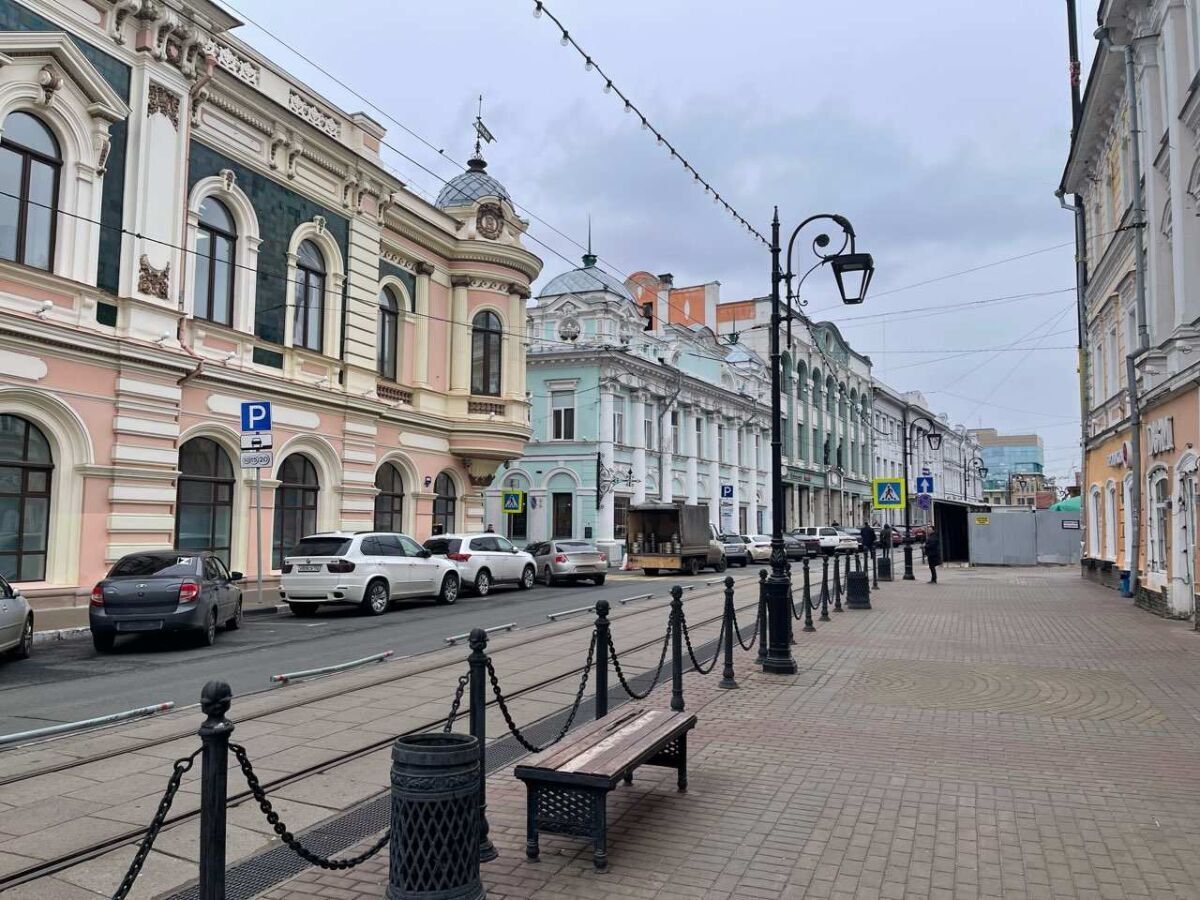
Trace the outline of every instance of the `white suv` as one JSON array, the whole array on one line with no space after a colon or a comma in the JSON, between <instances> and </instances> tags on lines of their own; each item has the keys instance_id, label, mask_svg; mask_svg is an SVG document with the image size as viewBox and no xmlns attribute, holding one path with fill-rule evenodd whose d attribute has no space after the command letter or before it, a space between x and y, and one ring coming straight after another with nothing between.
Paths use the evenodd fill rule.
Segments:
<instances>
[{"instance_id":1,"label":"white suv","mask_svg":"<svg viewBox=\"0 0 1200 900\"><path fill-rule=\"evenodd\" d=\"M833 527L825 526L808 526L795 529L792 534L819 538L821 551L827 555L857 551L858 547L856 539L851 535L846 534Z\"/></svg>"},{"instance_id":2,"label":"white suv","mask_svg":"<svg viewBox=\"0 0 1200 900\"><path fill-rule=\"evenodd\" d=\"M454 563L434 557L409 536L387 532L350 533L331 532L307 536L301 539L284 561L279 594L296 616L312 616L323 603L359 605L366 614L379 615L386 612L392 600L433 595L442 604L454 604L460 592L461 579Z\"/></svg>"},{"instance_id":3,"label":"white suv","mask_svg":"<svg viewBox=\"0 0 1200 900\"><path fill-rule=\"evenodd\" d=\"M533 586L536 572L534 558L528 553L518 549L506 538L494 533L475 534L448 534L432 537L425 541L424 547L436 557L445 558L457 566L463 585L471 587L480 596L486 596L496 584L514 584L524 591Z\"/></svg>"}]
</instances>

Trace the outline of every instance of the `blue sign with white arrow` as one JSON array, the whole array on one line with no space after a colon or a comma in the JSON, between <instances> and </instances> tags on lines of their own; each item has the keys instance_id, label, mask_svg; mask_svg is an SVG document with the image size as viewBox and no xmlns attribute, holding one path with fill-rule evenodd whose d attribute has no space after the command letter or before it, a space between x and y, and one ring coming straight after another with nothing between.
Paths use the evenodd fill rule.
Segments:
<instances>
[{"instance_id":1,"label":"blue sign with white arrow","mask_svg":"<svg viewBox=\"0 0 1200 900\"><path fill-rule=\"evenodd\" d=\"M916 492L919 494L932 494L934 491L934 478L931 476L919 476L916 480Z\"/></svg>"}]
</instances>

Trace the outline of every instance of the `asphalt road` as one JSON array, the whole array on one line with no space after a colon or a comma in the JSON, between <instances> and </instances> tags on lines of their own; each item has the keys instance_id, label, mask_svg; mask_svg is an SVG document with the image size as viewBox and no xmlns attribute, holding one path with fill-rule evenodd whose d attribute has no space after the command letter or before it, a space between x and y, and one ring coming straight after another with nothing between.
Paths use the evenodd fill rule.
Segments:
<instances>
[{"instance_id":1,"label":"asphalt road","mask_svg":"<svg viewBox=\"0 0 1200 900\"><path fill-rule=\"evenodd\" d=\"M400 657L444 647L444 638L478 628L513 623L522 628L546 622L546 614L587 605L601 598L615 600L647 593L665 596L672 584L708 581L718 577L711 572L692 578L673 576L610 575L606 585L538 586L527 592L500 587L484 598L467 595L448 608L427 600L402 601L381 617L364 616L350 608L325 607L315 619L300 619L287 614L247 618L237 632L220 632L213 648L198 648L184 636L136 635L120 639L112 654L96 654L89 639L35 645L33 657L24 661L0 660L0 735L74 721L167 701L181 706L197 702L202 685L214 677L229 682L236 695L270 689L270 675L332 665L390 650ZM756 579L757 566L730 572L745 585Z\"/></svg>"}]
</instances>

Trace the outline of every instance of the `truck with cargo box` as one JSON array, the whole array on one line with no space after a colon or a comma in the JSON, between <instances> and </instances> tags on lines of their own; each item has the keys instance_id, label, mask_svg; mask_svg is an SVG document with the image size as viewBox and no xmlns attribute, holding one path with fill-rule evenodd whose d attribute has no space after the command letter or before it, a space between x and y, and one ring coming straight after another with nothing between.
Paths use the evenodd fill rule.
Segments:
<instances>
[{"instance_id":1,"label":"truck with cargo box","mask_svg":"<svg viewBox=\"0 0 1200 900\"><path fill-rule=\"evenodd\" d=\"M627 551L629 568L641 568L648 575L656 575L661 571L676 571L694 575L706 566L723 573L726 566L723 544L718 540L717 530L709 521L707 505L691 505L681 502L661 503L630 505L627 518Z\"/></svg>"}]
</instances>

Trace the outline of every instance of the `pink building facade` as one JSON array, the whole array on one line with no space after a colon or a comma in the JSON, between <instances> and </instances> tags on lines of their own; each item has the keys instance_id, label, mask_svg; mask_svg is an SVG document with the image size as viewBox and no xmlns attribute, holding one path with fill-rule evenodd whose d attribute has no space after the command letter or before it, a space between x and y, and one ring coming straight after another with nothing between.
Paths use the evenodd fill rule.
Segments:
<instances>
[{"instance_id":1,"label":"pink building facade","mask_svg":"<svg viewBox=\"0 0 1200 900\"><path fill-rule=\"evenodd\" d=\"M433 530L483 529L484 491L502 462L520 457L528 435L524 338L526 298L542 262L522 245L526 224L478 155L432 204L406 189L379 157L386 130L367 116L340 111L232 36L238 22L212 3L0 0L0 298L0 574L21 586L45 627L83 620L91 587L117 557L144 548L214 549L235 569L254 576L254 471L239 468L239 407L247 399L273 402L275 465L261 474L263 571L270 580L292 541L315 530L387 528L424 540Z\"/></svg>"}]
</instances>

